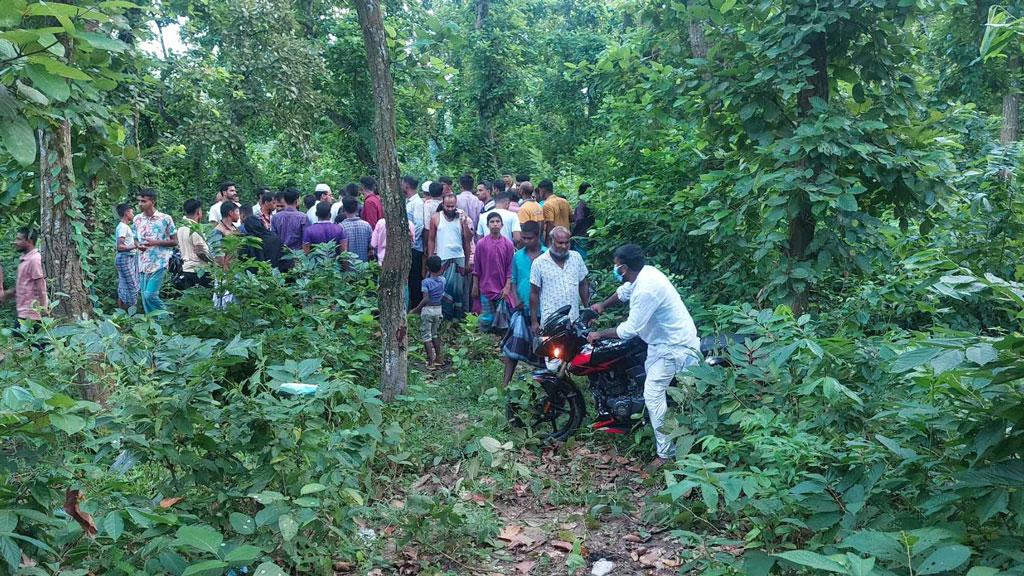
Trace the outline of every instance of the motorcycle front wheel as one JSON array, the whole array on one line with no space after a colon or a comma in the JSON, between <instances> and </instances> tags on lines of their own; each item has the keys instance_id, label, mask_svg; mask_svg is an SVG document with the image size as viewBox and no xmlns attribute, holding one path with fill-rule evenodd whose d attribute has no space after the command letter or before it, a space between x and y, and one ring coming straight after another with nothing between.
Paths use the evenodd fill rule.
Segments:
<instances>
[{"instance_id":1,"label":"motorcycle front wheel","mask_svg":"<svg viewBox=\"0 0 1024 576\"><path fill-rule=\"evenodd\" d=\"M521 394L519 398L510 398L506 406L506 418L513 427L528 427L532 432L545 435L543 440L560 442L570 437L579 427L585 416L585 400L575 384L567 378L560 378L548 384L548 390L536 385L532 386Z\"/></svg>"}]
</instances>

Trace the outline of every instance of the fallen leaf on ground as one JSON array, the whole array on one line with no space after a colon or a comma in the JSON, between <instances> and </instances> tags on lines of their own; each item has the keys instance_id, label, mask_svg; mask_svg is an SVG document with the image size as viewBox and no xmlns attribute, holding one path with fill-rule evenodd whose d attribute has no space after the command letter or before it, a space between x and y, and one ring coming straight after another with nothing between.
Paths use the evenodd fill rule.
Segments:
<instances>
[{"instance_id":1,"label":"fallen leaf on ground","mask_svg":"<svg viewBox=\"0 0 1024 576\"><path fill-rule=\"evenodd\" d=\"M623 541L634 543L640 543L644 541L644 540L640 535L636 534L628 534L623 537Z\"/></svg>"},{"instance_id":2,"label":"fallen leaf on ground","mask_svg":"<svg viewBox=\"0 0 1024 576\"><path fill-rule=\"evenodd\" d=\"M499 539L507 541L511 541L514 540L515 536L523 532L523 527L514 524L510 524L503 527L500 532L498 536Z\"/></svg>"},{"instance_id":3,"label":"fallen leaf on ground","mask_svg":"<svg viewBox=\"0 0 1024 576\"><path fill-rule=\"evenodd\" d=\"M404 508L405 504L403 500L397 499L393 499L390 503L391 507L395 509L400 510Z\"/></svg>"},{"instance_id":4,"label":"fallen leaf on ground","mask_svg":"<svg viewBox=\"0 0 1024 576\"><path fill-rule=\"evenodd\" d=\"M159 507L164 509L169 508L182 501L185 497L173 497L169 498L165 498L159 503Z\"/></svg>"},{"instance_id":5,"label":"fallen leaf on ground","mask_svg":"<svg viewBox=\"0 0 1024 576\"><path fill-rule=\"evenodd\" d=\"M423 486L430 480L431 476L430 474L424 474L417 479L410 487L410 489L415 490L419 489Z\"/></svg>"},{"instance_id":6,"label":"fallen leaf on ground","mask_svg":"<svg viewBox=\"0 0 1024 576\"><path fill-rule=\"evenodd\" d=\"M472 501L478 504L484 504L487 502L487 498L483 495L477 493L473 493L470 497Z\"/></svg>"},{"instance_id":7,"label":"fallen leaf on ground","mask_svg":"<svg viewBox=\"0 0 1024 576\"><path fill-rule=\"evenodd\" d=\"M645 567L655 567L658 565L659 561L664 554L663 550L659 548L652 548L640 557L638 561Z\"/></svg>"},{"instance_id":8,"label":"fallen leaf on ground","mask_svg":"<svg viewBox=\"0 0 1024 576\"><path fill-rule=\"evenodd\" d=\"M524 483L518 483L513 486L513 492L516 497L522 497L526 496L528 488Z\"/></svg>"},{"instance_id":9,"label":"fallen leaf on ground","mask_svg":"<svg viewBox=\"0 0 1024 576\"><path fill-rule=\"evenodd\" d=\"M674 558L662 558L660 561L663 566L667 568L674 568L678 567L682 564L678 559Z\"/></svg>"},{"instance_id":10,"label":"fallen leaf on ground","mask_svg":"<svg viewBox=\"0 0 1024 576\"><path fill-rule=\"evenodd\" d=\"M526 574L530 572L536 564L536 561L526 560L527 561L522 561L516 564L515 565L516 570L521 573Z\"/></svg>"},{"instance_id":11,"label":"fallen leaf on ground","mask_svg":"<svg viewBox=\"0 0 1024 576\"><path fill-rule=\"evenodd\" d=\"M559 540L552 540L551 543L552 547L565 552L571 552L573 548L572 544L568 542Z\"/></svg>"},{"instance_id":12,"label":"fallen leaf on ground","mask_svg":"<svg viewBox=\"0 0 1024 576\"><path fill-rule=\"evenodd\" d=\"M342 561L336 561L333 565L333 569L337 572L349 572L352 570L353 566L352 562Z\"/></svg>"}]
</instances>

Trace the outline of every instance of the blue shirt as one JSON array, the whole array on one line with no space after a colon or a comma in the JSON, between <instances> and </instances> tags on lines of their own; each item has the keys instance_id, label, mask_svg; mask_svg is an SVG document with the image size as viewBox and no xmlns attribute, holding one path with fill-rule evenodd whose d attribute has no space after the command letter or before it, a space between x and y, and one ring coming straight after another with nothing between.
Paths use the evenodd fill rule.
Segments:
<instances>
[{"instance_id":1,"label":"blue shirt","mask_svg":"<svg viewBox=\"0 0 1024 576\"><path fill-rule=\"evenodd\" d=\"M429 305L434 306L442 305L442 299L444 294L445 282L444 278L440 276L429 276L421 281L421 288L423 293L429 296Z\"/></svg>"},{"instance_id":2,"label":"blue shirt","mask_svg":"<svg viewBox=\"0 0 1024 576\"><path fill-rule=\"evenodd\" d=\"M530 277L532 262L529 256L526 252L526 248L521 248L515 252L512 262L512 283L515 288L517 297L522 303L525 309L529 310L531 288ZM540 249L540 254L542 254L547 250L542 245Z\"/></svg>"}]
</instances>

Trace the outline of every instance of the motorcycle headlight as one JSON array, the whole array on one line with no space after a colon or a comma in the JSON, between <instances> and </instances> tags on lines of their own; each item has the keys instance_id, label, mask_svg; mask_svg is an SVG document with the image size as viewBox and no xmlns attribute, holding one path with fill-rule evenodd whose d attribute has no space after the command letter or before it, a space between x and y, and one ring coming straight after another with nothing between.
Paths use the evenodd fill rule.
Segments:
<instances>
[{"instance_id":1,"label":"motorcycle headlight","mask_svg":"<svg viewBox=\"0 0 1024 576\"><path fill-rule=\"evenodd\" d=\"M545 361L545 365L548 371L552 372L556 372L561 368L562 361L556 358L547 358Z\"/></svg>"},{"instance_id":2,"label":"motorcycle headlight","mask_svg":"<svg viewBox=\"0 0 1024 576\"><path fill-rule=\"evenodd\" d=\"M557 359L560 358L561 351L560 347L555 347L553 351L553 357Z\"/></svg>"}]
</instances>

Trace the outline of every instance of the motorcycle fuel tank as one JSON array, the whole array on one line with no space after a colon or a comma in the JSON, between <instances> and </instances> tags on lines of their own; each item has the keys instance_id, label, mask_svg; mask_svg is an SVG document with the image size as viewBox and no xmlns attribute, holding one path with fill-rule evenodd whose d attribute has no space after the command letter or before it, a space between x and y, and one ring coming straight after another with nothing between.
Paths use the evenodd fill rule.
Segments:
<instances>
[{"instance_id":1,"label":"motorcycle fuel tank","mask_svg":"<svg viewBox=\"0 0 1024 576\"><path fill-rule=\"evenodd\" d=\"M578 375L587 375L622 368L627 368L638 364L642 365L646 357L646 345L640 338L634 338L627 340L607 340L599 342L596 346L585 346L569 365L569 372Z\"/></svg>"}]
</instances>

